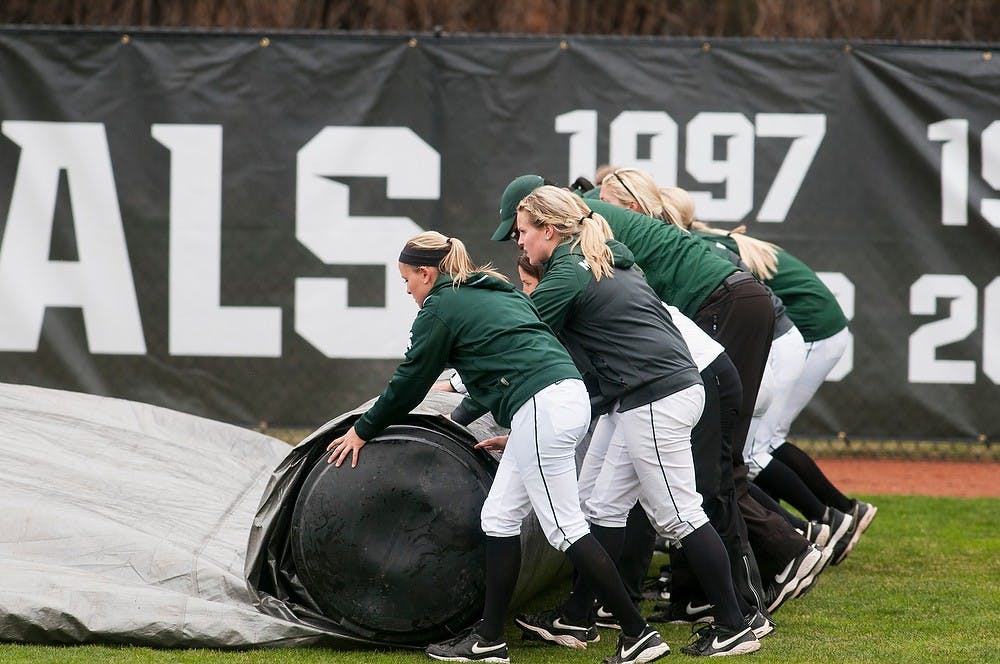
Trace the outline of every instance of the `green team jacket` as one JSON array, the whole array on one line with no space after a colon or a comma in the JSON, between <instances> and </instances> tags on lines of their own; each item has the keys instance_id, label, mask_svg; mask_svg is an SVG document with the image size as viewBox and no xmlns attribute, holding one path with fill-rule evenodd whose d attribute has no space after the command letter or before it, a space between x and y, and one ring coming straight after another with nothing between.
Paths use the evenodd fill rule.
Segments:
<instances>
[{"instance_id":1,"label":"green team jacket","mask_svg":"<svg viewBox=\"0 0 1000 664\"><path fill-rule=\"evenodd\" d=\"M829 338L848 326L848 321L833 294L812 269L800 260L779 247L777 251L777 268L773 278L761 282L771 288L784 304L789 317L800 331L806 343ZM702 232L695 233L707 240L716 242L737 253L738 246L732 237Z\"/></svg>"},{"instance_id":2,"label":"green team jacket","mask_svg":"<svg viewBox=\"0 0 1000 664\"><path fill-rule=\"evenodd\" d=\"M539 317L529 298L506 281L479 272L455 289L450 276L442 275L437 279L411 327L409 349L375 404L353 425L359 437L368 440L407 414L421 402L444 368L453 367L460 373L473 401L481 407L481 412L490 411L500 426L509 427L512 415L529 399L544 387L564 379L581 377L567 352Z\"/></svg>"},{"instance_id":3,"label":"green team jacket","mask_svg":"<svg viewBox=\"0 0 1000 664\"><path fill-rule=\"evenodd\" d=\"M616 240L626 245L634 255L636 264L644 271L648 283L662 300L677 307L682 313L692 318L706 298L731 274L740 269L729 261L715 254L709 245L700 241L687 232L673 225L597 199L587 197L586 204L606 219Z\"/></svg>"}]
</instances>

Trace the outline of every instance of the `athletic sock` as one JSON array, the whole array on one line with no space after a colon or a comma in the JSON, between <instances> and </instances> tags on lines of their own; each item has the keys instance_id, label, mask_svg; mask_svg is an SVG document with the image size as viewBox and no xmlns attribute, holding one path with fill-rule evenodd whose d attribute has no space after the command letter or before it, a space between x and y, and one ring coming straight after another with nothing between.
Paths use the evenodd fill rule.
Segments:
<instances>
[{"instance_id":1,"label":"athletic sock","mask_svg":"<svg viewBox=\"0 0 1000 664\"><path fill-rule=\"evenodd\" d=\"M771 452L772 457L780 460L797 474L816 496L822 502L843 512L850 513L855 503L838 490L829 480L810 456L791 442L786 441Z\"/></svg>"},{"instance_id":2,"label":"athletic sock","mask_svg":"<svg viewBox=\"0 0 1000 664\"><path fill-rule=\"evenodd\" d=\"M496 641L503 636L503 627L506 614L518 577L521 558L521 545L519 536L507 537L498 537L486 536L486 569L484 611L482 620L477 627L478 634L489 641Z\"/></svg>"},{"instance_id":3,"label":"athletic sock","mask_svg":"<svg viewBox=\"0 0 1000 664\"><path fill-rule=\"evenodd\" d=\"M583 625L591 623L591 611L593 607L595 598L595 588L588 584L584 575L578 573L574 579L573 587L570 596L563 606L563 614L571 624ZM616 569L620 577L620 567L618 563L624 544L627 528L618 527L614 528L590 524L590 530L592 535L616 565Z\"/></svg>"},{"instance_id":4,"label":"athletic sock","mask_svg":"<svg viewBox=\"0 0 1000 664\"><path fill-rule=\"evenodd\" d=\"M780 514L792 527L804 531L807 526L807 521L793 514L786 509L766 491L754 481L749 484L749 493L760 505L773 512Z\"/></svg>"},{"instance_id":5,"label":"athletic sock","mask_svg":"<svg viewBox=\"0 0 1000 664\"><path fill-rule=\"evenodd\" d=\"M773 458L764 469L760 471L754 480L767 491L786 501L801 512L808 520L818 520L822 518L826 505L813 494L798 475L777 458Z\"/></svg>"},{"instance_id":6,"label":"athletic sock","mask_svg":"<svg viewBox=\"0 0 1000 664\"><path fill-rule=\"evenodd\" d=\"M608 552L592 534L587 534L569 547L566 554L579 572L578 581L573 593L565 606L568 620L578 620L584 617L589 621L589 611L595 596L619 621L624 635L632 637L640 635L646 624L626 592L617 569ZM624 528L605 528L606 534L613 538L608 544L614 547L613 537L618 537L618 550L624 533ZM580 605L588 601L585 614L580 615Z\"/></svg>"},{"instance_id":7,"label":"athletic sock","mask_svg":"<svg viewBox=\"0 0 1000 664\"><path fill-rule=\"evenodd\" d=\"M736 597L729 561L721 540L710 524L704 524L682 539L681 544L686 554L686 558L704 592L707 599L713 606L712 613L717 623L730 628L740 628L744 621L744 613Z\"/></svg>"},{"instance_id":8,"label":"athletic sock","mask_svg":"<svg viewBox=\"0 0 1000 664\"><path fill-rule=\"evenodd\" d=\"M641 504L637 503L629 513L624 534L624 539L620 553L617 557L609 553L619 569L625 588L633 602L638 605L643 599L643 586L649 571L656 540L656 533Z\"/></svg>"}]
</instances>

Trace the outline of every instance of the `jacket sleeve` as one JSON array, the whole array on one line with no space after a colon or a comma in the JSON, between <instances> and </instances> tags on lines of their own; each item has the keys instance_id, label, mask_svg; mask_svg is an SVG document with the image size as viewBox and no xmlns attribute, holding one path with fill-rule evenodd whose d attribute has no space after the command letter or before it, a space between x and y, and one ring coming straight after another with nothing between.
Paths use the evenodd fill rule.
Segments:
<instances>
[{"instance_id":1,"label":"jacket sleeve","mask_svg":"<svg viewBox=\"0 0 1000 664\"><path fill-rule=\"evenodd\" d=\"M410 344L403 361L395 371L386 387L375 403L357 421L354 426L358 436L367 441L407 414L422 401L437 378L448 363L448 359L454 341L453 334L445 323L431 310L424 308L418 314L411 328Z\"/></svg>"},{"instance_id":2,"label":"jacket sleeve","mask_svg":"<svg viewBox=\"0 0 1000 664\"><path fill-rule=\"evenodd\" d=\"M464 426L469 424L489 412L489 409L467 395L460 404L454 408L451 414L451 419L457 423Z\"/></svg>"},{"instance_id":3,"label":"jacket sleeve","mask_svg":"<svg viewBox=\"0 0 1000 664\"><path fill-rule=\"evenodd\" d=\"M570 263L566 262L559 262L548 271L531 295L531 299L537 310L541 320L548 325L555 334L559 335L566 323L579 292L579 282Z\"/></svg>"}]
</instances>

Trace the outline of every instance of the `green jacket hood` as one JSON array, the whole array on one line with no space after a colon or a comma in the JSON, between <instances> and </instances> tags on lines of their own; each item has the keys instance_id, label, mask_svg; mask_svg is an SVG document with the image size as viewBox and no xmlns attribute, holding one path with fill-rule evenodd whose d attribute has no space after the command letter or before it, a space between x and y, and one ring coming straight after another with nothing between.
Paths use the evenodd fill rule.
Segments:
<instances>
[{"instance_id":1,"label":"green jacket hood","mask_svg":"<svg viewBox=\"0 0 1000 664\"><path fill-rule=\"evenodd\" d=\"M614 262L616 268L627 269L631 268L635 263L635 257L629 248L622 243L613 239L606 242L608 246L611 249Z\"/></svg>"},{"instance_id":2,"label":"green jacket hood","mask_svg":"<svg viewBox=\"0 0 1000 664\"><path fill-rule=\"evenodd\" d=\"M510 292L516 290L514 286L505 280L496 277L482 272L475 272L470 275L465 282L460 283L460 287L473 288ZM436 280L429 294L433 294L447 287L452 287L452 277L442 273Z\"/></svg>"}]
</instances>

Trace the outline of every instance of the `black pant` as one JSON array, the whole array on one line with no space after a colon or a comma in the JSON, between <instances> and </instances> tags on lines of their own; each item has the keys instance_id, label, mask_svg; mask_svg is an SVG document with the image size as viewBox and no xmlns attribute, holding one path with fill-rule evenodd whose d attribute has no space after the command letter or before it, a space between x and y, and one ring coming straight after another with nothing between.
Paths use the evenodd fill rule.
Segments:
<instances>
[{"instance_id":1,"label":"black pant","mask_svg":"<svg viewBox=\"0 0 1000 664\"><path fill-rule=\"evenodd\" d=\"M693 320L706 332L724 346L739 374L743 389L740 410L733 433L732 455L734 492L747 528L750 544L756 556L762 578L768 580L805 547L805 541L781 516L764 508L748 495L747 469L743 457L743 450L772 339L774 323L774 310L768 291L749 273L737 272L728 277L700 306Z\"/></svg>"},{"instance_id":2,"label":"black pant","mask_svg":"<svg viewBox=\"0 0 1000 664\"><path fill-rule=\"evenodd\" d=\"M749 605L762 607L761 579L749 541L747 527L739 508L735 489L732 450L733 433L740 411L742 399L742 389L739 373L725 352L702 372L706 395L705 410L692 435L697 489L703 497L703 507L711 523L719 534L726 548L737 593ZM694 580L684 558L683 550L671 550L671 598L682 602L701 597L700 593L695 594Z\"/></svg>"},{"instance_id":3,"label":"black pant","mask_svg":"<svg viewBox=\"0 0 1000 664\"><path fill-rule=\"evenodd\" d=\"M771 344L774 325L774 309L767 289L750 274L745 272L736 272L728 277L701 304L693 319L706 333L723 345L739 375L742 387L742 397L739 414L734 428L732 453L735 467L742 464L742 453Z\"/></svg>"}]
</instances>

